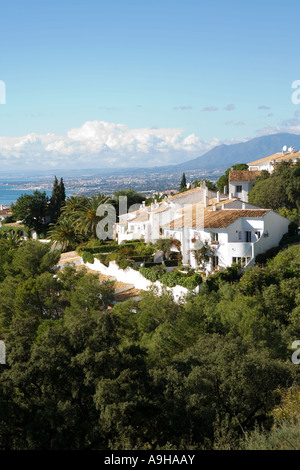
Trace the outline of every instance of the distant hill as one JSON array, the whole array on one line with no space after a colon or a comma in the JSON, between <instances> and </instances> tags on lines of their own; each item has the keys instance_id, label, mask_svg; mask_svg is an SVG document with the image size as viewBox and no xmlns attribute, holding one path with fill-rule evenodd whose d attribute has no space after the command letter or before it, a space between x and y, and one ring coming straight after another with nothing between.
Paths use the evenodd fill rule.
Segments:
<instances>
[{"instance_id":1,"label":"distant hill","mask_svg":"<svg viewBox=\"0 0 300 470\"><path fill-rule=\"evenodd\" d=\"M176 166L179 170L210 169L227 169L232 165L238 163L247 163L282 151L284 144L288 147L293 146L296 150L300 150L300 135L284 133L279 133L255 138L243 143L217 146L201 156Z\"/></svg>"}]
</instances>

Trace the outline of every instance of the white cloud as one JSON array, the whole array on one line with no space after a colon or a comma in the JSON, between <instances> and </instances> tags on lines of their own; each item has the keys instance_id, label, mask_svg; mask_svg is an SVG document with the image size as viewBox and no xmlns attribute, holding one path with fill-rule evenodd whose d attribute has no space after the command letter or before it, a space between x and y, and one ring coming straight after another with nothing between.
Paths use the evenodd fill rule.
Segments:
<instances>
[{"instance_id":1,"label":"white cloud","mask_svg":"<svg viewBox=\"0 0 300 470\"><path fill-rule=\"evenodd\" d=\"M281 122L277 125L271 126L272 125L267 125L264 127L256 131L256 134L260 136L265 135L267 135L279 133L283 133L300 134L300 121L297 117L297 116L289 119L286 119Z\"/></svg>"},{"instance_id":2,"label":"white cloud","mask_svg":"<svg viewBox=\"0 0 300 470\"><path fill-rule=\"evenodd\" d=\"M70 129L64 137L49 133L41 135L34 133L19 137L0 137L0 160L5 168L11 168L21 164L28 168L51 168L54 164L62 168L98 168L111 167L115 168L135 166L150 167L160 165L179 163L201 155L215 146L221 143L217 138L209 142L203 140L194 134L185 135L183 130L179 128L144 128L130 129L126 125L101 121L87 121L81 127Z\"/></svg>"},{"instance_id":3,"label":"white cloud","mask_svg":"<svg viewBox=\"0 0 300 470\"><path fill-rule=\"evenodd\" d=\"M191 110L194 108L191 106L176 106L178 107L173 107L173 110L180 110L182 111Z\"/></svg>"},{"instance_id":4,"label":"white cloud","mask_svg":"<svg viewBox=\"0 0 300 470\"><path fill-rule=\"evenodd\" d=\"M204 107L202 110L202 111L207 112L213 112L218 111L218 108L214 106L207 106L209 107Z\"/></svg>"},{"instance_id":5,"label":"white cloud","mask_svg":"<svg viewBox=\"0 0 300 470\"><path fill-rule=\"evenodd\" d=\"M228 104L225 108L224 106L224 110L228 111L232 111L236 109L235 105L233 104Z\"/></svg>"}]
</instances>

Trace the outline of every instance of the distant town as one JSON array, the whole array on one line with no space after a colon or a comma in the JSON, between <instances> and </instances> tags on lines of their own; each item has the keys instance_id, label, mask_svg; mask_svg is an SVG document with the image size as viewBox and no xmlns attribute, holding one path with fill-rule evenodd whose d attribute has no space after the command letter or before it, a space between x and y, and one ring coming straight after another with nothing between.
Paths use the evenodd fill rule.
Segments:
<instances>
[{"instance_id":1,"label":"distant town","mask_svg":"<svg viewBox=\"0 0 300 470\"><path fill-rule=\"evenodd\" d=\"M81 176L69 176L64 177L66 190L74 195L82 195L91 196L97 194L113 195L116 191L130 188L148 197L158 192L166 192L178 189L182 175L182 170L177 169L173 172L151 172L147 171L137 172L128 172L120 174L112 172L111 174L97 174L97 169L95 175L91 174L84 175L84 170ZM16 181L11 176L9 184L16 189L27 191L38 189L40 191L51 191L53 182L53 175L38 176ZM215 183L223 171L216 170L189 170L185 172L188 182L201 179L209 179ZM7 184L7 180L2 177L2 182L0 185Z\"/></svg>"}]
</instances>

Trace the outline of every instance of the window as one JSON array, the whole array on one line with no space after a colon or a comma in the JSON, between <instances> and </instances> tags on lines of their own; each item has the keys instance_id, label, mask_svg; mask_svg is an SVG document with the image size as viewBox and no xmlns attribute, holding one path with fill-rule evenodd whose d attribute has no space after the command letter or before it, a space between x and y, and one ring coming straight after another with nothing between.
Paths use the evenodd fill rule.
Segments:
<instances>
[{"instance_id":1,"label":"window","mask_svg":"<svg viewBox=\"0 0 300 470\"><path fill-rule=\"evenodd\" d=\"M242 186L241 185L237 185L236 187L236 191L237 193L241 193L242 191Z\"/></svg>"},{"instance_id":2,"label":"window","mask_svg":"<svg viewBox=\"0 0 300 470\"><path fill-rule=\"evenodd\" d=\"M247 231L245 232L246 234L246 242L251 242L251 231Z\"/></svg>"},{"instance_id":3,"label":"window","mask_svg":"<svg viewBox=\"0 0 300 470\"><path fill-rule=\"evenodd\" d=\"M210 234L211 238L211 241L215 242L219 241L218 233L212 233Z\"/></svg>"},{"instance_id":4,"label":"window","mask_svg":"<svg viewBox=\"0 0 300 470\"><path fill-rule=\"evenodd\" d=\"M261 235L261 232L259 231L255 231L255 236L256 234L257 239L260 239Z\"/></svg>"},{"instance_id":5,"label":"window","mask_svg":"<svg viewBox=\"0 0 300 470\"><path fill-rule=\"evenodd\" d=\"M219 262L219 260L218 256L213 256L212 259L212 264L214 269L216 266L218 266Z\"/></svg>"}]
</instances>

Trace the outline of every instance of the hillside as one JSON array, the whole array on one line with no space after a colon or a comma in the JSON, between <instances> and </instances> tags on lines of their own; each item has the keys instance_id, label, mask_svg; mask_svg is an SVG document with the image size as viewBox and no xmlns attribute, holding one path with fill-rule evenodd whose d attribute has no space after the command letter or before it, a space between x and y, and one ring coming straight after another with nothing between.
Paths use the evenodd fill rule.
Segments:
<instances>
[{"instance_id":1,"label":"hillside","mask_svg":"<svg viewBox=\"0 0 300 470\"><path fill-rule=\"evenodd\" d=\"M300 148L300 135L281 133L254 138L248 141L236 144L218 146L212 149L203 155L194 159L178 165L176 167L183 170L224 168L225 169L236 163L247 163L257 159L262 158L281 151L284 145L290 146L294 146L296 150Z\"/></svg>"}]
</instances>

